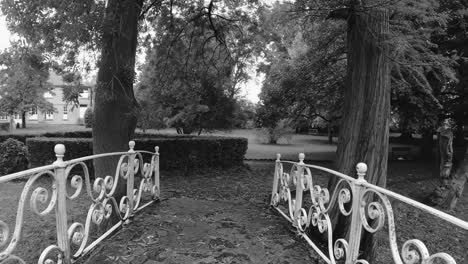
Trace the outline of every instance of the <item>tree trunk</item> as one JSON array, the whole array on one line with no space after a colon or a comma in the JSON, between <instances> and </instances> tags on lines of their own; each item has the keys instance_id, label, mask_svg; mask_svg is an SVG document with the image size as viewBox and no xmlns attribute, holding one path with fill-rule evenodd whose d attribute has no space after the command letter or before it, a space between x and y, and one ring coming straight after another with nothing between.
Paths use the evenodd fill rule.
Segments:
<instances>
[{"instance_id":1,"label":"tree trunk","mask_svg":"<svg viewBox=\"0 0 468 264\"><path fill-rule=\"evenodd\" d=\"M22 117L21 115L22 121L22 126L21 124L22 128L26 128L26 112L22 112Z\"/></svg>"},{"instance_id":2,"label":"tree trunk","mask_svg":"<svg viewBox=\"0 0 468 264\"><path fill-rule=\"evenodd\" d=\"M453 134L451 129L446 129L442 128L439 132L438 136L439 166L439 178L443 186L447 186L450 185L450 176L452 168L453 162L452 164L453 156Z\"/></svg>"},{"instance_id":3,"label":"tree trunk","mask_svg":"<svg viewBox=\"0 0 468 264\"><path fill-rule=\"evenodd\" d=\"M463 128L464 122L464 115L463 111L460 111L455 114L456 128L454 138L454 144L457 146L463 146L465 145L464 132Z\"/></svg>"},{"instance_id":4,"label":"tree trunk","mask_svg":"<svg viewBox=\"0 0 468 264\"><path fill-rule=\"evenodd\" d=\"M390 105L390 83L389 50L386 41L389 30L389 18L387 10L378 9L362 11L358 5L348 19L348 30L347 39L348 57L347 76L349 85L345 91L344 98L344 115L341 122L337 152L336 166L340 172L352 176L356 175L355 167L358 162L366 162L368 169L365 179L371 183L385 188L386 183L388 150ZM336 206L332 212L335 238L347 237L349 225L348 219L340 214ZM365 233L361 248L369 248L361 258L365 258L374 255L372 247L375 242L371 234ZM338 180L335 176L329 182L329 190L333 190ZM367 259L371 264L373 259Z\"/></svg>"},{"instance_id":5,"label":"tree trunk","mask_svg":"<svg viewBox=\"0 0 468 264\"><path fill-rule=\"evenodd\" d=\"M465 154L462 162L460 163L456 172L452 179L451 192L444 207L449 207L451 211L455 208L458 201L462 194L467 181L468 181L468 147L465 151Z\"/></svg>"},{"instance_id":6,"label":"tree trunk","mask_svg":"<svg viewBox=\"0 0 468 264\"><path fill-rule=\"evenodd\" d=\"M103 33L102 52L95 93L93 136L94 154L128 150L128 141L132 138L136 126L139 107L134 95L133 84L135 73L135 60L138 30L138 20L143 0L130 0L126 1L108 0L103 25ZM115 159L100 159L95 162L95 172L97 177L103 177L107 175L113 175L116 169Z\"/></svg>"},{"instance_id":7,"label":"tree trunk","mask_svg":"<svg viewBox=\"0 0 468 264\"><path fill-rule=\"evenodd\" d=\"M468 148L466 148L464 156L462 162L458 166L456 171L451 178L450 186L439 186L431 193L427 199L427 203L434 206L439 206L442 208L451 210L455 209L457 203L463 192L465 184L468 180Z\"/></svg>"},{"instance_id":8,"label":"tree trunk","mask_svg":"<svg viewBox=\"0 0 468 264\"><path fill-rule=\"evenodd\" d=\"M328 144L333 144L333 135L332 126L331 122L328 122L327 125L328 140Z\"/></svg>"}]
</instances>

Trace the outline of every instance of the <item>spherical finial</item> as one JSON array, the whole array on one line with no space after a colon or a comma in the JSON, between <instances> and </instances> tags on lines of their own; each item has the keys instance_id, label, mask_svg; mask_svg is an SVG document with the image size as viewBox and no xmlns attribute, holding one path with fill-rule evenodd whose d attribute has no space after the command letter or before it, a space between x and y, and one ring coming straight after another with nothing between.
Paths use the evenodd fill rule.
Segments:
<instances>
[{"instance_id":1,"label":"spherical finial","mask_svg":"<svg viewBox=\"0 0 468 264\"><path fill-rule=\"evenodd\" d=\"M366 173L368 168L366 164L361 162L356 165L356 170L359 177L359 178L363 178L364 177Z\"/></svg>"},{"instance_id":2,"label":"spherical finial","mask_svg":"<svg viewBox=\"0 0 468 264\"><path fill-rule=\"evenodd\" d=\"M276 155L276 160L279 161L280 161L281 157L281 155L282 154L278 153Z\"/></svg>"},{"instance_id":3,"label":"spherical finial","mask_svg":"<svg viewBox=\"0 0 468 264\"><path fill-rule=\"evenodd\" d=\"M66 150L64 145L62 144L56 144L54 148L54 151L56 155L58 155L63 156L65 154L65 150Z\"/></svg>"},{"instance_id":4,"label":"spherical finial","mask_svg":"<svg viewBox=\"0 0 468 264\"><path fill-rule=\"evenodd\" d=\"M304 153L300 153L299 156L299 160L302 164L305 158L305 154Z\"/></svg>"},{"instance_id":5,"label":"spherical finial","mask_svg":"<svg viewBox=\"0 0 468 264\"><path fill-rule=\"evenodd\" d=\"M129 146L130 150L134 150L135 145L135 141L129 141Z\"/></svg>"},{"instance_id":6,"label":"spherical finial","mask_svg":"<svg viewBox=\"0 0 468 264\"><path fill-rule=\"evenodd\" d=\"M155 146L155 153L158 154L159 152L159 146Z\"/></svg>"}]
</instances>

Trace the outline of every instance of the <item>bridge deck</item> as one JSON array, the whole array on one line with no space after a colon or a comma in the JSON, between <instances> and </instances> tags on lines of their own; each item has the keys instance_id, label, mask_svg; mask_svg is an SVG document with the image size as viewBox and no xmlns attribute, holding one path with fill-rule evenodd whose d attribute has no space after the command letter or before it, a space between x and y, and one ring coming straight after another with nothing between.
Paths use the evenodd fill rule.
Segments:
<instances>
[{"instance_id":1,"label":"bridge deck","mask_svg":"<svg viewBox=\"0 0 468 264\"><path fill-rule=\"evenodd\" d=\"M105 241L102 247L93 253L86 263L206 263L282 263L316 263L311 250L291 233L283 219L267 208L264 204L248 203L239 200L221 201L198 200L186 198L173 198L151 206L135 217L133 223L120 231L113 237Z\"/></svg>"}]
</instances>

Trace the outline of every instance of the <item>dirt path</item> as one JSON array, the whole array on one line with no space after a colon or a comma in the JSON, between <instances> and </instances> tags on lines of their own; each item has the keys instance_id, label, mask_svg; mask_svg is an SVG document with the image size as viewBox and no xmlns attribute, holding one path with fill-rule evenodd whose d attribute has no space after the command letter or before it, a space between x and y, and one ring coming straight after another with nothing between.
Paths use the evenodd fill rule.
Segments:
<instances>
[{"instance_id":1,"label":"dirt path","mask_svg":"<svg viewBox=\"0 0 468 264\"><path fill-rule=\"evenodd\" d=\"M235 201L218 201L198 200L187 198L172 198L145 209L143 213L135 217L134 222L115 236L104 243L101 249L88 259L86 263L195 263L199 264L218 263L237 263L241 264L254 263L270 264L305 263L318 263L312 256L310 251L302 241L296 239L286 226L286 222L263 205L246 203L239 200Z\"/></svg>"}]
</instances>

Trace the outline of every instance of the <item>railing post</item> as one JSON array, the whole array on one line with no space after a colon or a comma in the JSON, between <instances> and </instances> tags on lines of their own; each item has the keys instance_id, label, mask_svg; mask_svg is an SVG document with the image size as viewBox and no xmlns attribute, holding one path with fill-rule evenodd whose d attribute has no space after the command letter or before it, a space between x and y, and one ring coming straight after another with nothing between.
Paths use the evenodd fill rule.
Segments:
<instances>
[{"instance_id":1,"label":"railing post","mask_svg":"<svg viewBox=\"0 0 468 264\"><path fill-rule=\"evenodd\" d=\"M129 172L127 180L127 190L126 194L129 202L129 218L127 219L127 223L128 223L131 216L133 215L134 211L134 185L135 163L135 158L136 154L134 150L135 145L135 141L129 141L129 149L128 154L129 152L128 166Z\"/></svg>"},{"instance_id":2,"label":"railing post","mask_svg":"<svg viewBox=\"0 0 468 264\"><path fill-rule=\"evenodd\" d=\"M277 192L278 194L278 183L280 175L280 168L281 162L280 157L281 159L281 154L277 153L279 154L276 154L275 168L274 175L274 179L272 191L270 203L272 205L274 205L274 197Z\"/></svg>"},{"instance_id":3,"label":"railing post","mask_svg":"<svg viewBox=\"0 0 468 264\"><path fill-rule=\"evenodd\" d=\"M300 211L302 207L303 189L303 185L302 185L304 174L304 164L305 154L300 152L299 157L299 161L297 165L296 184L296 196L294 206L294 220L293 224L295 227L298 223L297 219L298 220L300 216Z\"/></svg>"},{"instance_id":4,"label":"railing post","mask_svg":"<svg viewBox=\"0 0 468 264\"><path fill-rule=\"evenodd\" d=\"M362 195L365 188L361 184L367 181L364 178L367 171L367 165L364 163L358 163L356 167L358 179L351 183L352 191L352 215L350 228L349 245L348 254L346 257L346 264L355 264L359 256L359 251L361 239L362 229L362 220L360 214L360 208L362 200Z\"/></svg>"},{"instance_id":5,"label":"railing post","mask_svg":"<svg viewBox=\"0 0 468 264\"><path fill-rule=\"evenodd\" d=\"M57 203L55 209L56 219L57 241L57 246L62 250L63 254L63 260L62 260L64 264L70 264L71 262L70 248L69 244L68 235L67 210L66 206L67 194L66 186L65 169L66 165L63 159L65 152L65 146L62 144L56 144L54 149L57 159L53 164L58 166L55 170L55 186L52 187L57 188Z\"/></svg>"},{"instance_id":6,"label":"railing post","mask_svg":"<svg viewBox=\"0 0 468 264\"><path fill-rule=\"evenodd\" d=\"M157 145L155 148L155 163L156 161L155 168L155 176L154 183L156 187L156 190L155 197L156 195L159 200L160 196L160 173L159 171L160 167L160 163L159 165L160 159L159 148Z\"/></svg>"}]
</instances>

